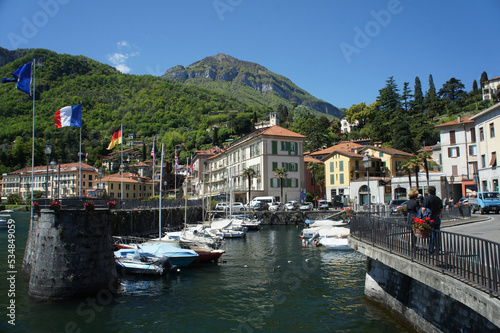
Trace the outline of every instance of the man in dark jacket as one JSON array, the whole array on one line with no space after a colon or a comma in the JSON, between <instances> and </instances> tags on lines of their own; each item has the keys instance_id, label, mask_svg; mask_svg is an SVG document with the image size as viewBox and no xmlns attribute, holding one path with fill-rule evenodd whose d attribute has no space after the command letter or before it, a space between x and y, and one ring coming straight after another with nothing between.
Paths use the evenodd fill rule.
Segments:
<instances>
[{"instance_id":1,"label":"man in dark jacket","mask_svg":"<svg viewBox=\"0 0 500 333\"><path fill-rule=\"evenodd\" d=\"M427 208L431 210L431 221L435 221L431 225L432 229L430 235L430 239L428 252L433 253L435 249L440 250L440 242L439 237L435 231L436 230L440 230L441 220L441 215L443 211L443 206L442 201L436 194L436 188L433 186L429 186L428 191L428 196L425 197L423 204L423 208Z\"/></svg>"}]
</instances>

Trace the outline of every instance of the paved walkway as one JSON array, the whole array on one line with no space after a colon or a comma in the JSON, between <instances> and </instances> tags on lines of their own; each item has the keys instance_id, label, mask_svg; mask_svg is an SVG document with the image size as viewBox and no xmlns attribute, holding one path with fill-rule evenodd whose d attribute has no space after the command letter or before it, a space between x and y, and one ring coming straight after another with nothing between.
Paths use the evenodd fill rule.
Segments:
<instances>
[{"instance_id":1,"label":"paved walkway","mask_svg":"<svg viewBox=\"0 0 500 333\"><path fill-rule=\"evenodd\" d=\"M479 215L475 216L476 215L472 215L472 216L464 218L456 219L443 219L441 224L443 228L455 226L472 223L484 221L486 221L490 219L487 215L483 216Z\"/></svg>"}]
</instances>

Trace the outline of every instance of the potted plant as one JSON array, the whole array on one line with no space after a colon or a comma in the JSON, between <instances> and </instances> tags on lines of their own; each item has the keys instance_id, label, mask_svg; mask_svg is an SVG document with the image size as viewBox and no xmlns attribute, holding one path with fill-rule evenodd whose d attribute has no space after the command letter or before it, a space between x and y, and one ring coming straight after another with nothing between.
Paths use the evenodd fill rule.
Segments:
<instances>
[{"instance_id":1,"label":"potted plant","mask_svg":"<svg viewBox=\"0 0 500 333\"><path fill-rule=\"evenodd\" d=\"M93 211L95 209L95 205L93 201L88 201L90 202L85 202L84 204L84 208L88 211Z\"/></svg>"},{"instance_id":2,"label":"potted plant","mask_svg":"<svg viewBox=\"0 0 500 333\"><path fill-rule=\"evenodd\" d=\"M33 209L37 211L40 210L40 207L38 202L37 201L33 201L32 204Z\"/></svg>"},{"instance_id":3,"label":"potted plant","mask_svg":"<svg viewBox=\"0 0 500 333\"><path fill-rule=\"evenodd\" d=\"M352 216L354 212L352 208L350 207L349 207L345 209L346 216L348 217Z\"/></svg>"},{"instance_id":4,"label":"potted plant","mask_svg":"<svg viewBox=\"0 0 500 333\"><path fill-rule=\"evenodd\" d=\"M434 223L434 220L432 220L428 217L425 218L425 219L417 218L415 216L413 226L413 231L416 237L423 238L428 238L430 234L431 229L432 229L430 224Z\"/></svg>"},{"instance_id":5,"label":"potted plant","mask_svg":"<svg viewBox=\"0 0 500 333\"><path fill-rule=\"evenodd\" d=\"M57 200L55 201L50 202L49 207L49 209L56 211L59 211L61 209L61 205L59 201Z\"/></svg>"},{"instance_id":6,"label":"potted plant","mask_svg":"<svg viewBox=\"0 0 500 333\"><path fill-rule=\"evenodd\" d=\"M107 204L109 209L113 209L116 208L116 201L112 200L110 201L108 201Z\"/></svg>"}]
</instances>

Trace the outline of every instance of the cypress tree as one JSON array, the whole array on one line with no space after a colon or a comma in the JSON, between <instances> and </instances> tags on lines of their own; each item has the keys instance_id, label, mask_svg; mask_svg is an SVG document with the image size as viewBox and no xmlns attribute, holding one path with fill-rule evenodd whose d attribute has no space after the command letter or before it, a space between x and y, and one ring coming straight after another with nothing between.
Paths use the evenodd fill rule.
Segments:
<instances>
[{"instance_id":1,"label":"cypress tree","mask_svg":"<svg viewBox=\"0 0 500 333\"><path fill-rule=\"evenodd\" d=\"M407 113L411 105L412 104L410 98L411 100L412 95L411 94L411 90L409 87L409 82L404 82L403 93L402 91L401 100L402 104L405 111Z\"/></svg>"},{"instance_id":2,"label":"cypress tree","mask_svg":"<svg viewBox=\"0 0 500 333\"><path fill-rule=\"evenodd\" d=\"M422 87L421 82L418 76L416 78L415 76L414 92L414 96L413 107L414 113L421 113L424 108L424 97L422 91Z\"/></svg>"},{"instance_id":3,"label":"cypress tree","mask_svg":"<svg viewBox=\"0 0 500 333\"><path fill-rule=\"evenodd\" d=\"M479 92L478 85L476 80L473 81L472 89L473 95L477 95Z\"/></svg>"},{"instance_id":4,"label":"cypress tree","mask_svg":"<svg viewBox=\"0 0 500 333\"><path fill-rule=\"evenodd\" d=\"M481 74L480 81L480 85L482 90L483 84L486 81L488 81L488 76L486 72L484 70L483 73Z\"/></svg>"}]
</instances>

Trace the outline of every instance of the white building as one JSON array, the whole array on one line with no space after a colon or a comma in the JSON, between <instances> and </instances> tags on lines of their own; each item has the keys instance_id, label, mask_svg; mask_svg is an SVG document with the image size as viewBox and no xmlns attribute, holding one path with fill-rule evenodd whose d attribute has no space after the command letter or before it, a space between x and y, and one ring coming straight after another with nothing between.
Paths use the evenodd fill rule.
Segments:
<instances>
[{"instance_id":1,"label":"white building","mask_svg":"<svg viewBox=\"0 0 500 333\"><path fill-rule=\"evenodd\" d=\"M247 202L256 196L275 196L278 201L284 202L292 200L298 200L304 188L304 168L303 143L306 137L302 135L276 125L271 127L260 129L234 142L221 153L208 159L208 183L203 184L208 187L205 192L213 196L233 191L235 200L242 202ZM248 192L248 179L241 175L246 168L251 168L255 170L256 174L251 183L251 198L247 198ZM275 178L275 171L279 168L285 168L287 176L282 180ZM281 197L281 190L283 186L283 197Z\"/></svg>"},{"instance_id":2,"label":"white building","mask_svg":"<svg viewBox=\"0 0 500 333\"><path fill-rule=\"evenodd\" d=\"M482 87L483 93L483 100L489 100L493 99L493 97L499 93L500 83L500 77L496 77L491 79L484 82L483 83Z\"/></svg>"},{"instance_id":3,"label":"white building","mask_svg":"<svg viewBox=\"0 0 500 333\"><path fill-rule=\"evenodd\" d=\"M478 167L478 182L481 187L477 190L486 191L499 191L499 185L500 173L498 166L497 152L500 151L500 136L496 135L495 127L497 131L500 127L500 103L499 103L469 118L474 121L479 140L478 145L478 154L479 158Z\"/></svg>"}]
</instances>

